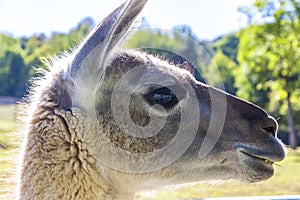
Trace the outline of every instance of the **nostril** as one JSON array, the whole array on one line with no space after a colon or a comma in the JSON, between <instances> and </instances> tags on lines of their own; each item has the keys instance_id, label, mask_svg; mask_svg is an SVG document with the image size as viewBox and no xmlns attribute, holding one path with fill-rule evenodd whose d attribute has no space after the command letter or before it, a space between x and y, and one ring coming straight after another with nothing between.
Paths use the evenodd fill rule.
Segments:
<instances>
[{"instance_id":1,"label":"nostril","mask_svg":"<svg viewBox=\"0 0 300 200\"><path fill-rule=\"evenodd\" d=\"M275 138L276 137L276 133L277 131L278 125L276 121L273 117L269 116L267 118L261 121L260 122L260 129L266 133L272 134Z\"/></svg>"},{"instance_id":2,"label":"nostril","mask_svg":"<svg viewBox=\"0 0 300 200\"><path fill-rule=\"evenodd\" d=\"M262 128L264 130L269 133L271 133L275 138L276 131L276 127L274 126L271 126Z\"/></svg>"}]
</instances>

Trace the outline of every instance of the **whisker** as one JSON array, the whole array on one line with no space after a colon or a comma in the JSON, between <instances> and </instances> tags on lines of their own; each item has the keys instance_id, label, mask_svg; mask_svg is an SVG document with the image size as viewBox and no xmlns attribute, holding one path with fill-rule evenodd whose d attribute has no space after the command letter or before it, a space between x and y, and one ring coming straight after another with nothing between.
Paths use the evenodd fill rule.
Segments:
<instances>
[{"instance_id":1,"label":"whisker","mask_svg":"<svg viewBox=\"0 0 300 200\"><path fill-rule=\"evenodd\" d=\"M275 165L279 167L280 167L282 166L276 163L272 163Z\"/></svg>"}]
</instances>

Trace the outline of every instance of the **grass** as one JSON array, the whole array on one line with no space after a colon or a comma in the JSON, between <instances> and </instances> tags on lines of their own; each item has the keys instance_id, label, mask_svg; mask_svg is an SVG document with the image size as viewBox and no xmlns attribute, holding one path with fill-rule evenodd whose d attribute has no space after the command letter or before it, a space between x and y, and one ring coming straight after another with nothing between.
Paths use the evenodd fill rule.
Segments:
<instances>
[{"instance_id":1,"label":"grass","mask_svg":"<svg viewBox=\"0 0 300 200\"><path fill-rule=\"evenodd\" d=\"M261 183L255 184L246 184L236 181L232 181L217 183L211 183L207 184L201 183L191 186L178 189L172 191L165 189L155 192L141 193L137 195L137 200L179 200L191 198L225 197L242 196L289 195L300 194L300 148L296 151L289 150L287 158L279 164L281 166L275 166L276 170L276 174L270 179ZM13 132L23 127L14 118L14 113L17 108L13 105L9 106L0 106L0 143L5 145L8 149L0 149L0 199L10 199L16 190L14 188L16 184L15 172L17 167L17 163L20 141L22 138L22 134Z\"/></svg>"},{"instance_id":2,"label":"grass","mask_svg":"<svg viewBox=\"0 0 300 200\"><path fill-rule=\"evenodd\" d=\"M15 138L19 136L13 132L20 128L20 123L16 120L17 116L17 114L19 111L19 106L15 105L0 105L0 143L5 146L8 147L10 147L14 145L17 138Z\"/></svg>"},{"instance_id":3,"label":"grass","mask_svg":"<svg viewBox=\"0 0 300 200\"><path fill-rule=\"evenodd\" d=\"M6 148L4 149L0 149L0 199L12 199L13 193L15 192L16 180L15 176L16 172L18 155L20 143L22 136L21 134L16 132L17 130L21 128L21 124L16 119L16 114L20 108L15 105L8 105L2 106L1 104L0 109L0 144Z\"/></svg>"}]
</instances>

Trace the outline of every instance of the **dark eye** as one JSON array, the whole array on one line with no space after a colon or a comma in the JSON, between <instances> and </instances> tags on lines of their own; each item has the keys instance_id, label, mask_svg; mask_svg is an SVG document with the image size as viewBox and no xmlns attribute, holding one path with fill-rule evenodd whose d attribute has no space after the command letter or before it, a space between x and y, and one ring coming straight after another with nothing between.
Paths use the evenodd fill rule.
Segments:
<instances>
[{"instance_id":1,"label":"dark eye","mask_svg":"<svg viewBox=\"0 0 300 200\"><path fill-rule=\"evenodd\" d=\"M176 96L173 91L166 87L165 87L154 90L146 95L144 96L151 105L158 104L162 105L163 107L167 109L172 107L176 105L178 102L178 100Z\"/></svg>"}]
</instances>

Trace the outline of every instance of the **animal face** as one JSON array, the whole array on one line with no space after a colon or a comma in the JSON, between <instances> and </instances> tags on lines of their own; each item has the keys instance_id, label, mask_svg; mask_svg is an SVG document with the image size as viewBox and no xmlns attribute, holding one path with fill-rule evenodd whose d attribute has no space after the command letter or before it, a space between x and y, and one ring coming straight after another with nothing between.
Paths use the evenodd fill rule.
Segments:
<instances>
[{"instance_id":1,"label":"animal face","mask_svg":"<svg viewBox=\"0 0 300 200\"><path fill-rule=\"evenodd\" d=\"M210 179L221 179L236 178L252 182L266 179L273 175L273 162L280 161L285 154L282 145L275 137L277 122L264 111L258 107L207 85L196 81L190 73L178 67L150 56L138 53L132 54L123 53L116 56L114 60L106 70L102 87L98 88L96 110L103 137L97 141L98 145L98 159L104 161L108 166L121 171L130 172L128 176L132 179L132 173L145 173L147 178L160 174L160 177L172 178L172 183L179 183ZM104 144L104 140L109 142Z\"/></svg>"},{"instance_id":2,"label":"animal face","mask_svg":"<svg viewBox=\"0 0 300 200\"><path fill-rule=\"evenodd\" d=\"M197 81L190 72L179 65L175 65L141 52L120 50L118 44L123 41L135 18L147 2L143 0L131 0L121 6L101 22L87 38L77 52L66 73L66 79L71 88L72 107L81 109L96 129L87 133L83 134L83 140L89 141L90 150L96 158L99 172L104 170L108 177L119 177L122 173L122 180L117 180L123 184L134 178L136 184L144 185L150 181L159 178L166 181L161 184L172 184L212 179L227 179L236 178L252 182L263 180L273 175L274 170L272 164L283 159L285 154L283 146L276 137L277 125L276 121L263 110L257 106L212 87Z\"/></svg>"}]
</instances>

